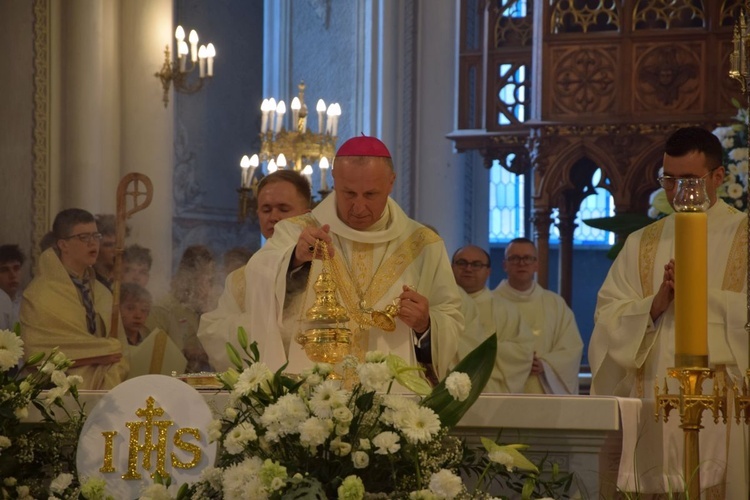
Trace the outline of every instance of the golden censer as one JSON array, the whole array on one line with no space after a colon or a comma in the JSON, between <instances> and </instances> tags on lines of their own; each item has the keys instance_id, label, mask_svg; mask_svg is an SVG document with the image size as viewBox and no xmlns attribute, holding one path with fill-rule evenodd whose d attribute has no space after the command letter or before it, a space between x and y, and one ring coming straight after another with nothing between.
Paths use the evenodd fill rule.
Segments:
<instances>
[{"instance_id":1,"label":"golden censer","mask_svg":"<svg viewBox=\"0 0 750 500\"><path fill-rule=\"evenodd\" d=\"M305 313L305 322L309 328L296 334L295 339L303 348L308 358L314 362L321 362L334 364L340 361L350 353L351 331L344 326L349 320L348 312L338 301L336 294L337 287L331 272L331 261L326 243L317 239L313 255L323 255L323 267L313 286L315 294L315 302Z\"/></svg>"}]
</instances>

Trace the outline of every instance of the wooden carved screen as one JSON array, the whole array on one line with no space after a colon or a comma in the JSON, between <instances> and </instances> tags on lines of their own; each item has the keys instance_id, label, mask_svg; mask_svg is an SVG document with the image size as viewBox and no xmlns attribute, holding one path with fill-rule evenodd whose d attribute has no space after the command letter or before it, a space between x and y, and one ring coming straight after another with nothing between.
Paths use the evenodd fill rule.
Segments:
<instances>
[{"instance_id":1,"label":"wooden carved screen","mask_svg":"<svg viewBox=\"0 0 750 500\"><path fill-rule=\"evenodd\" d=\"M547 286L550 223L556 222L560 233L560 292L569 302L571 294L574 220L582 200L598 186L610 190L618 213L647 211L649 193L657 188L656 178L666 137L677 128L691 124L711 128L735 115L731 97L740 97L739 85L728 77L734 19L740 0L461 0L459 103L459 130L449 136L460 150L480 150L488 167L495 160L513 172L530 174L533 185L533 226L540 257L539 283ZM498 118L508 107L496 90L503 84L501 65L527 65L530 69L524 84L529 119L502 124ZM591 185L591 170L601 168L602 178L596 186ZM551 221L552 209L558 209L558 221Z\"/></svg>"}]
</instances>

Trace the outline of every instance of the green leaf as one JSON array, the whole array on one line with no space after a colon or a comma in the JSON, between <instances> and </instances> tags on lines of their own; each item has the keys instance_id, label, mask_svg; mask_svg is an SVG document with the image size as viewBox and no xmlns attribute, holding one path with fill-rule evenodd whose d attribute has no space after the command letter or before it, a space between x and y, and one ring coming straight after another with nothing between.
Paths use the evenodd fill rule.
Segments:
<instances>
[{"instance_id":1,"label":"green leaf","mask_svg":"<svg viewBox=\"0 0 750 500\"><path fill-rule=\"evenodd\" d=\"M492 334L459 362L451 372L464 372L471 378L471 390L466 400L458 401L451 396L445 386L445 380L443 380L435 387L430 395L422 401L422 405L430 408L437 413L442 424L448 428L453 428L474 403L481 393L490 377L494 367L497 350L497 336Z\"/></svg>"},{"instance_id":2,"label":"green leaf","mask_svg":"<svg viewBox=\"0 0 750 500\"><path fill-rule=\"evenodd\" d=\"M363 413L369 411L370 408L372 408L375 392L366 392L357 398L355 403L357 408Z\"/></svg>"},{"instance_id":3,"label":"green leaf","mask_svg":"<svg viewBox=\"0 0 750 500\"><path fill-rule=\"evenodd\" d=\"M624 213L610 217L583 219L582 222L592 227L603 230L614 232L621 235L627 235L654 222L655 220L642 213Z\"/></svg>"}]
</instances>

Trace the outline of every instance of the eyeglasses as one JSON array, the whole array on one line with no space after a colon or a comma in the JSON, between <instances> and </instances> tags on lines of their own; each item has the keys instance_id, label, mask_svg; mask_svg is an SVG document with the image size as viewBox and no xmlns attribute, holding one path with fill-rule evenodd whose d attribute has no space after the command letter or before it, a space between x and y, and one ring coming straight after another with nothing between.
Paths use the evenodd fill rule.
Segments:
<instances>
[{"instance_id":1,"label":"eyeglasses","mask_svg":"<svg viewBox=\"0 0 750 500\"><path fill-rule=\"evenodd\" d=\"M93 240L99 243L102 239L102 234L98 232L92 233L81 233L72 235L62 239L67 239L78 238L81 242L89 244Z\"/></svg>"},{"instance_id":2,"label":"eyeglasses","mask_svg":"<svg viewBox=\"0 0 750 500\"><path fill-rule=\"evenodd\" d=\"M677 181L680 179L690 178L694 178L696 177L689 176L683 177L677 176L661 175L657 179L662 188L668 191L674 189ZM698 179L704 179L713 173L716 169L714 168Z\"/></svg>"},{"instance_id":3,"label":"eyeglasses","mask_svg":"<svg viewBox=\"0 0 750 500\"><path fill-rule=\"evenodd\" d=\"M522 256L518 255L513 255L506 257L506 261L510 263L515 265L520 263L529 264L535 262L537 259L537 257L530 255L526 255Z\"/></svg>"},{"instance_id":4,"label":"eyeglasses","mask_svg":"<svg viewBox=\"0 0 750 500\"><path fill-rule=\"evenodd\" d=\"M470 262L463 259L459 259L452 264L460 268L464 268L469 267L475 270L478 270L485 267L489 267L489 264L486 264L480 261L474 261Z\"/></svg>"}]
</instances>

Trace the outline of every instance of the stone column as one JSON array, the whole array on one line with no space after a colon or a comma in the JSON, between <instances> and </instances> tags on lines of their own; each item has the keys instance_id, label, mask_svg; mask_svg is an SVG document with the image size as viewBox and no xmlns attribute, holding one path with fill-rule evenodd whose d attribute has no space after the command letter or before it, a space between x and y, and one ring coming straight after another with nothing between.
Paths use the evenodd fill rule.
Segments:
<instances>
[{"instance_id":1,"label":"stone column","mask_svg":"<svg viewBox=\"0 0 750 500\"><path fill-rule=\"evenodd\" d=\"M164 59L164 47L168 44L173 47L172 0L128 0L121 3L121 14L122 102L122 122L121 175L131 172L137 172L147 175L153 183L154 195L150 206L143 211L136 214L127 222L132 231L127 243L136 243L151 249L154 260L149 288L156 297L167 291L171 276L172 220L173 124L174 96L170 90L170 104L165 108L162 101L163 92L160 80L152 75L161 69Z\"/></svg>"},{"instance_id":2,"label":"stone column","mask_svg":"<svg viewBox=\"0 0 750 500\"><path fill-rule=\"evenodd\" d=\"M117 14L119 2L115 0L69 0L60 11L60 58L61 106L58 120L61 156L59 184L51 187L59 192L59 208L80 207L93 213L114 212L113 202L119 168L118 67Z\"/></svg>"}]
</instances>

